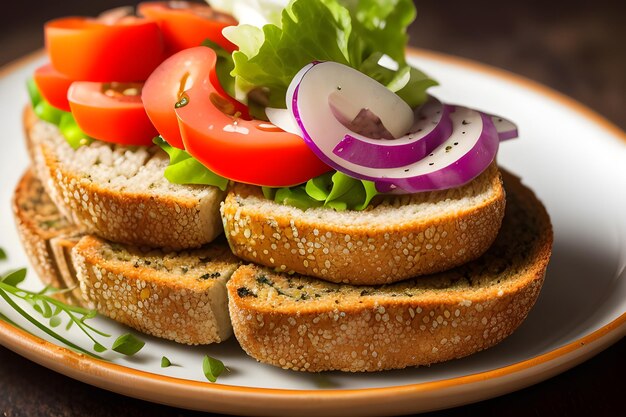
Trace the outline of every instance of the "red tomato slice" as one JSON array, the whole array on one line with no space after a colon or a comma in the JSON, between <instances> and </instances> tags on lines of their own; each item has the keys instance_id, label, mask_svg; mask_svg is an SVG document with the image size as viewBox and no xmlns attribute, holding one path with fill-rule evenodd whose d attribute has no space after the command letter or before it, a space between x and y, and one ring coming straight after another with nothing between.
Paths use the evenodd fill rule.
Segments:
<instances>
[{"instance_id":1,"label":"red tomato slice","mask_svg":"<svg viewBox=\"0 0 626 417\"><path fill-rule=\"evenodd\" d=\"M175 105L182 97L183 92L199 81L210 78L215 86L219 96L227 98L231 114L238 112L247 118L247 109L244 105L229 97L221 88L215 72L207 63L215 53L209 48L200 46L181 51L167 59L150 75L143 88L142 99L148 116L162 137L172 146L183 149L184 147L175 111Z\"/></svg>"},{"instance_id":2,"label":"red tomato slice","mask_svg":"<svg viewBox=\"0 0 626 417\"><path fill-rule=\"evenodd\" d=\"M68 90L73 81L73 80L56 71L49 63L40 67L35 70L33 78L43 97L48 103L55 107L64 111L70 111L70 106L67 97Z\"/></svg>"},{"instance_id":3,"label":"red tomato slice","mask_svg":"<svg viewBox=\"0 0 626 417\"><path fill-rule=\"evenodd\" d=\"M47 51L53 67L67 77L77 80L104 82L129 82L144 81L164 58L164 47L161 33L157 23L151 20L126 17L113 24L106 24L94 19L75 17L55 19L45 24L44 30Z\"/></svg>"},{"instance_id":4,"label":"red tomato slice","mask_svg":"<svg viewBox=\"0 0 626 417\"><path fill-rule=\"evenodd\" d=\"M289 186L301 183L330 170L308 147L301 137L284 131L269 123L256 120L246 120L224 111L230 104L215 86L212 76L196 81L184 94L175 111L178 117L180 129L186 150L204 165L219 175L235 181L257 185L277 187ZM213 50L204 47L205 57L204 66L214 74L217 59Z\"/></svg>"},{"instance_id":5,"label":"red tomato slice","mask_svg":"<svg viewBox=\"0 0 626 417\"><path fill-rule=\"evenodd\" d=\"M153 139L158 133L148 118L140 98L141 84L108 84L81 81L72 83L68 92L68 97L72 113L78 125L88 136L105 141L125 145L151 145Z\"/></svg>"},{"instance_id":6,"label":"red tomato slice","mask_svg":"<svg viewBox=\"0 0 626 417\"><path fill-rule=\"evenodd\" d=\"M223 37L222 32L223 27L236 25L237 21L230 16L216 12L207 5L182 1L164 1L160 2L147 2L138 4L138 14L153 19L158 22L163 34L167 53L171 54L191 47L200 46L205 39L211 40L230 52L236 49L236 46Z\"/></svg>"}]
</instances>

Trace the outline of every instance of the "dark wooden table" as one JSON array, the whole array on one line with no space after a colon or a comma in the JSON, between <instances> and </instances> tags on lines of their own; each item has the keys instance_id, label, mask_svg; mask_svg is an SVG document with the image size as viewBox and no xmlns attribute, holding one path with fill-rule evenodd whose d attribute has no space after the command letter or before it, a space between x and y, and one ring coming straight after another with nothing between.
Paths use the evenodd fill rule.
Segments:
<instances>
[{"instance_id":1,"label":"dark wooden table","mask_svg":"<svg viewBox=\"0 0 626 417\"><path fill-rule=\"evenodd\" d=\"M471 2L429 1L419 1L419 17L410 30L412 45L465 57L510 70L545 84L570 96L592 108L626 130L626 9L622 1L534 0L515 2L476 0ZM468 406L432 413L431 416L534 416L553 415L618 416L626 412L624 392L626 375L626 339L621 341L582 365L544 382L514 393ZM24 416L99 416L105 417L144 416L193 416L201 414L153 404L121 396L80 383L28 361L0 346L0 411L5 417ZM42 46L42 23L53 17L67 15L92 15L111 7L132 3L124 0L66 0L59 2L31 0L4 4L0 19L0 66Z\"/></svg>"}]
</instances>

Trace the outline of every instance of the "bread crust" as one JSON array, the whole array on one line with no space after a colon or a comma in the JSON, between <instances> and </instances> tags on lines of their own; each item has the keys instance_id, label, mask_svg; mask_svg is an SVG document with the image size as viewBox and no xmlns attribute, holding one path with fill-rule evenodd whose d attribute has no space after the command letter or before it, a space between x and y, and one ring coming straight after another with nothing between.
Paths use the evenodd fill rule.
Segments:
<instances>
[{"instance_id":1,"label":"bread crust","mask_svg":"<svg viewBox=\"0 0 626 417\"><path fill-rule=\"evenodd\" d=\"M172 253L156 250L148 251L121 244L113 244L91 235L82 235L79 228L65 220L48 197L36 176L29 169L16 187L13 199L13 211L20 236L25 250L35 271L44 283L59 289L76 289L58 295L66 302L95 309L102 314L145 333L182 343L194 345L221 342L232 334L228 312L225 282L239 265L239 260L231 254L225 241L217 241L201 249ZM163 259L167 268L179 268L181 273L174 274L156 270L150 263L151 259ZM106 254L116 251L119 259L107 259ZM181 272L189 264L189 275ZM55 226L41 226L52 220ZM196 260L195 269L190 266Z\"/></svg>"},{"instance_id":2,"label":"bread crust","mask_svg":"<svg viewBox=\"0 0 626 417\"><path fill-rule=\"evenodd\" d=\"M85 228L88 233L92 233L112 241L129 244L178 249L194 248L210 242L222 232L219 211L219 206L224 196L223 192L213 187L206 187L207 194L196 198L180 196L164 195L146 189L140 192L114 189L91 179L86 173L75 171L61 160L57 147L69 145L56 143L48 137L59 133L50 130L50 126L43 127L46 123L37 119L32 113L32 109L27 106L24 116L25 129L28 137L27 142L33 156L36 172L50 196L65 216Z\"/></svg>"},{"instance_id":3,"label":"bread crust","mask_svg":"<svg viewBox=\"0 0 626 417\"><path fill-rule=\"evenodd\" d=\"M63 272L63 262L59 262L60 250L53 243L55 239L70 239L81 234L80 228L68 222L57 212L53 202L49 198L31 170L27 170L13 192L12 208L17 229L21 242L33 268L44 284L61 289L77 287L77 281L72 285L66 285ZM76 293L64 293L62 297L64 301L74 304L80 304Z\"/></svg>"},{"instance_id":4,"label":"bread crust","mask_svg":"<svg viewBox=\"0 0 626 417\"><path fill-rule=\"evenodd\" d=\"M267 202L259 209L254 202L264 200L260 188L238 184L229 191L221 209L225 232L234 253L241 258L286 272L293 272L316 277L332 282L359 285L373 285L393 283L415 276L447 270L476 258L486 251L497 235L505 210L505 194L495 162L472 183L458 190L427 193L421 196L412 196L395 204L407 206L413 203L411 199L445 201L452 193L463 195L464 191L479 184L486 184L490 192L485 199L467 207L441 210L437 215L420 218L419 214L401 223L389 221L397 214L392 202L387 209L378 207L372 210L385 210L389 217L374 224L355 224L350 222L348 212L336 212L337 222L330 223L312 216L304 216L300 209L281 210L279 203Z\"/></svg>"},{"instance_id":5,"label":"bread crust","mask_svg":"<svg viewBox=\"0 0 626 417\"><path fill-rule=\"evenodd\" d=\"M227 311L227 297L225 284L240 263L230 252L225 242L215 242L209 247L182 254L170 254L180 263L184 257L210 257L206 264L211 272L207 278L168 273L145 265L145 259L164 259L169 254L159 251L149 254L140 249L125 247L108 243L92 235L86 235L72 250L72 257L80 287L87 306L116 321L127 325L147 334L190 345L216 343L227 339L232 333ZM108 258L103 253L114 253L119 246L120 257L136 256L137 261Z\"/></svg>"},{"instance_id":6,"label":"bread crust","mask_svg":"<svg viewBox=\"0 0 626 417\"><path fill-rule=\"evenodd\" d=\"M245 266L238 269L228 284L230 313L235 335L243 349L251 356L262 362L288 369L313 372L335 370L355 372L394 369L435 363L465 356L495 345L513 332L525 318L538 297L552 248L552 228L545 209L530 190L522 186L520 182L508 176L506 180L507 190L511 196L502 231L493 247L481 258L455 270L384 287L353 287L326 283L310 278L278 274L256 266ZM298 291L307 291L307 301L297 297Z\"/></svg>"}]
</instances>

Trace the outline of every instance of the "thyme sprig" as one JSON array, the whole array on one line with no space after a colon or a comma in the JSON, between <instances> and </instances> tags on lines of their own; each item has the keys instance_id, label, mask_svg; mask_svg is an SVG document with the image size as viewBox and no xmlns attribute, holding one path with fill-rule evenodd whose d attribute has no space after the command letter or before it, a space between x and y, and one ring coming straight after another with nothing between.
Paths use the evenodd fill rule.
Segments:
<instances>
[{"instance_id":1,"label":"thyme sprig","mask_svg":"<svg viewBox=\"0 0 626 417\"><path fill-rule=\"evenodd\" d=\"M0 279L0 296L5 302L25 319L43 332L74 350L99 359L104 359L94 352L101 353L109 350L97 338L110 338L111 335L97 329L87 322L97 316L96 311L64 303L53 296L71 291L72 289L60 290L48 285L39 291L31 291L23 289L18 286L26 277L26 269L22 268L5 274ZM67 321L65 329L69 331L75 324L93 343L93 352L82 347L67 339L53 329L62 324L64 316ZM38 313L39 317L28 312L17 303L14 299L20 299L31 305L33 310ZM138 339L127 333L117 338L113 345L118 345L132 336L133 341ZM123 350L115 349L116 351L126 354L134 354L137 350L133 349L128 352ZM0 318L3 319L7 316L3 315Z\"/></svg>"},{"instance_id":2,"label":"thyme sprig","mask_svg":"<svg viewBox=\"0 0 626 417\"><path fill-rule=\"evenodd\" d=\"M25 319L40 330L73 350L98 359L107 360L96 354L109 350L103 344L98 341L98 337L109 338L111 335L97 329L86 321L97 317L97 311L67 304L54 297L74 290L68 289L61 290L48 285L39 291L31 291L20 288L19 284L25 280L27 272L26 268L20 268L0 275L0 296L5 302ZM113 343L111 349L128 356L133 355L143 348L146 343L131 333L126 333L118 337ZM65 328L68 332L75 324L93 343L93 352L82 347L67 339L53 329L61 325L63 321L65 315L67 322ZM216 382L218 377L227 369L221 361L206 355L203 360L202 366L205 377L211 382ZM22 330L30 333L29 331L0 311L0 321L4 321ZM40 317L30 314L17 303L14 299L20 299L29 304ZM161 360L161 368L172 366L171 361L164 355ZM0 247L0 261L7 259L5 253Z\"/></svg>"}]
</instances>

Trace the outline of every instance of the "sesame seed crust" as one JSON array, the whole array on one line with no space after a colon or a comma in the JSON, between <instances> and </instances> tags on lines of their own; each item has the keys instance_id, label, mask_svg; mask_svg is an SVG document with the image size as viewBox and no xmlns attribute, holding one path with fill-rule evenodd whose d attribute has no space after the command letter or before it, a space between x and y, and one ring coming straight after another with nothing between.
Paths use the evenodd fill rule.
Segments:
<instances>
[{"instance_id":1,"label":"sesame seed crust","mask_svg":"<svg viewBox=\"0 0 626 417\"><path fill-rule=\"evenodd\" d=\"M60 289L76 288L70 292L63 293L63 301L95 309L100 313L145 333L187 344L205 344L223 341L232 334L228 310L225 284L240 262L230 251L224 239L220 238L200 249L178 252L141 248L107 242L94 236L81 234L80 229L66 221L49 198L36 176L29 169L16 188L13 200L13 208L19 234L31 263L43 282Z\"/></svg>"},{"instance_id":2,"label":"sesame seed crust","mask_svg":"<svg viewBox=\"0 0 626 417\"><path fill-rule=\"evenodd\" d=\"M171 184L162 176L168 164L168 156L157 147L127 147L99 142L74 150L68 145L55 126L37 119L29 107L25 110L24 119L28 148L34 160L37 175L42 181L47 192L63 214L88 232L113 241L130 244L181 249L198 247L211 241L222 232L218 211L225 194L215 187Z\"/></svg>"},{"instance_id":3,"label":"sesame seed crust","mask_svg":"<svg viewBox=\"0 0 626 417\"><path fill-rule=\"evenodd\" d=\"M32 170L28 170L23 176L14 191L12 207L19 237L33 268L44 284L63 289L68 288L64 280L66 264L64 259L57 258L56 248L59 248L74 236L80 234L80 229L66 220L58 211L45 192L42 185L34 175ZM64 301L74 304L79 303L73 294L63 294Z\"/></svg>"},{"instance_id":4,"label":"sesame seed crust","mask_svg":"<svg viewBox=\"0 0 626 417\"><path fill-rule=\"evenodd\" d=\"M495 345L513 332L525 318L538 297L544 278L551 251L553 237L550 221L545 209L530 190L521 185L518 179L506 174L507 210L501 230L492 247L478 259L449 271L384 286L354 286L330 283L310 277L282 274L253 265L240 267L228 283L230 313L235 335L244 350L259 361L288 369L313 372L336 370L355 372L402 368L429 364L462 357Z\"/></svg>"},{"instance_id":5,"label":"sesame seed crust","mask_svg":"<svg viewBox=\"0 0 626 417\"><path fill-rule=\"evenodd\" d=\"M224 230L234 253L241 258L285 272L293 272L316 277L332 282L359 285L388 284L416 276L443 271L468 262L484 253L496 237L505 211L505 195L498 169L494 163L474 181L457 189L384 198L382 202L362 212L347 211L338 213L331 209L317 208L304 211L294 207L284 206L264 198L259 187L239 184L230 189L221 208Z\"/></svg>"},{"instance_id":6,"label":"sesame seed crust","mask_svg":"<svg viewBox=\"0 0 626 417\"><path fill-rule=\"evenodd\" d=\"M82 238L71 252L81 290L87 306L112 319L148 334L190 345L216 343L227 339L232 333L227 307L226 282L239 265L239 261L232 255L225 241L217 241L206 247L185 252L168 252L138 248L110 243L94 236L89 235Z\"/></svg>"}]
</instances>

